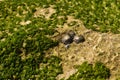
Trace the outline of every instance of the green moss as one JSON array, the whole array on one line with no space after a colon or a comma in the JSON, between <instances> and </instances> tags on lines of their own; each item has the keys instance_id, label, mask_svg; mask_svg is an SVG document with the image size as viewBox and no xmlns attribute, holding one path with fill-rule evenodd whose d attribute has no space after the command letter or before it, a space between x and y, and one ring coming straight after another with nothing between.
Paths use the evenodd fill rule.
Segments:
<instances>
[{"instance_id":1,"label":"green moss","mask_svg":"<svg viewBox=\"0 0 120 80\"><path fill-rule=\"evenodd\" d=\"M79 69L78 70L76 73L71 76L70 76L68 80L89 80L87 79L92 80L105 80L109 78L110 76L110 71L106 66L105 68L104 64L100 62L96 62L95 64L89 64L86 62L83 63L75 68Z\"/></svg>"},{"instance_id":2,"label":"green moss","mask_svg":"<svg viewBox=\"0 0 120 80\"><path fill-rule=\"evenodd\" d=\"M73 16L78 19L82 20L87 28L92 29L97 31L106 32L110 31L114 33L120 33L120 28L119 23L120 19L119 21L120 11L119 9L120 5L119 7L119 2L114 1L102 0L98 1L94 0L90 1L92 0L86 0L82 1L80 0L76 1L72 0L73 1L69 0L61 0L63 1L58 1L56 6L55 8L59 16L60 14L60 16L63 15L61 16L65 15L69 15ZM93 25L97 25L99 27L99 31L95 26Z\"/></svg>"},{"instance_id":3,"label":"green moss","mask_svg":"<svg viewBox=\"0 0 120 80\"><path fill-rule=\"evenodd\" d=\"M0 40L4 39L4 41L0 41L0 80L8 79L12 80L16 80L21 79L19 80L37 79L39 80L43 79L48 80L55 80L56 76L61 73L62 73L62 67L60 64L61 59L57 57L53 56L45 57L45 55L44 51L48 49L58 45L58 41L54 41L48 37L46 37L52 35L56 32L53 27L55 27L51 24L55 24L49 21L51 20L47 20L44 18L34 18L33 15L35 11L35 8L41 5L42 6L46 4L49 4L49 2L40 2L38 5L35 0L35 2L23 1L25 2L19 1L12 1L10 2L0 2L0 22L2 23L0 26L0 31L2 35L0 35ZM31 23L27 25L20 25L21 20L22 21L26 21L30 19ZM27 11L28 12L27 14L23 14L23 11ZM41 67L42 63L43 64L48 66L45 66ZM21 16L16 16L18 14ZM43 61L46 60L46 62ZM46 0L42 0L44 1Z\"/></svg>"},{"instance_id":4,"label":"green moss","mask_svg":"<svg viewBox=\"0 0 120 80\"><path fill-rule=\"evenodd\" d=\"M65 22L66 24L67 16L73 16L77 19L79 19L83 21L86 27L97 31L106 32L110 31L114 33L120 33L120 27L119 25L120 21L119 16L120 18L120 12L119 7L120 9L119 0L118 2L111 0L83 0L77 0L79 1L71 0L33 0L14 0L8 1L10 0L0 1L0 41L0 78L1 80L5 78L8 79L22 79L22 80L31 78L33 79L37 79L54 80L56 76L62 72L62 69L58 58L54 57L51 57L47 58L43 56L45 55L44 51L57 45L58 45L58 41L54 41L47 37L48 36L53 35L55 32L54 28L58 25L64 25ZM71 77L69 78L74 80L82 77L86 79L88 79L87 77L91 77L89 79L103 79L103 80L109 77L109 69L108 69L100 63L96 63L95 65L92 65L85 63L78 68L79 73L72 75L75 77ZM50 20L45 19L45 17L43 16L36 18L34 16L34 11L35 13L37 7L46 8L50 7L50 5L54 5L54 10L55 8L56 12L50 16ZM31 23L27 25L20 25L20 22L25 21L29 21L27 20L31 21ZM42 64L49 64L48 66L44 66L42 70L41 71L39 65ZM72 22L67 24L70 26L72 26L76 25L76 22ZM24 52L25 58L26 59L22 59L22 56ZM58 19L59 16L62 16L63 18ZM28 13L23 13L25 11ZM99 29L96 28L97 25ZM20 16L15 16L18 15ZM101 75L104 74L106 75ZM38 77L35 76L37 75Z\"/></svg>"}]
</instances>

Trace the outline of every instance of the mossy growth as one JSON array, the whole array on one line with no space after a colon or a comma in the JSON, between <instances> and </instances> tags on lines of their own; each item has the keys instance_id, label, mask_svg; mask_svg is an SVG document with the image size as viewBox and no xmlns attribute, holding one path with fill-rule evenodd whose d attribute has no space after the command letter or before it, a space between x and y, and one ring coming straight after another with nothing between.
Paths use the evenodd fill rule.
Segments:
<instances>
[{"instance_id":1,"label":"mossy growth","mask_svg":"<svg viewBox=\"0 0 120 80\"><path fill-rule=\"evenodd\" d=\"M9 1L4 2L0 2L0 23L1 21L0 28L0 80L44 80L55 80L57 75L61 73L62 73L62 67L60 63L61 59L59 57L53 56L45 57L45 51L58 45L58 41L53 40L48 37L49 36L53 35L56 32L52 25L55 24L49 21L51 20L47 20L44 18L34 18L34 12L35 8L41 5L41 6L48 3L46 2L41 2L37 4L36 2L37 0L33 1L35 2L28 1L28 2L17 1L13 1L9 2ZM23 25L19 24L23 21L29 21L32 23L25 25ZM25 11L29 12L27 14L23 14L24 10ZM19 17L15 15L19 14Z\"/></svg>"},{"instance_id":2,"label":"mossy growth","mask_svg":"<svg viewBox=\"0 0 120 80\"><path fill-rule=\"evenodd\" d=\"M68 80L105 80L109 78L110 76L110 71L104 64L100 62L96 62L95 64L90 64L87 62L85 62L80 65L75 67L79 70L75 73L76 74L71 75Z\"/></svg>"}]
</instances>

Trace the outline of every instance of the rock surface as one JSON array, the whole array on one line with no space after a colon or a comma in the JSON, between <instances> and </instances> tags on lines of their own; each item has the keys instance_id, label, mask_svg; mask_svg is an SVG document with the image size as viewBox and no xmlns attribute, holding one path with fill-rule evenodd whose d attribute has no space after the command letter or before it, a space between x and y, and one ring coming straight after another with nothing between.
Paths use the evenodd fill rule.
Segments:
<instances>
[{"instance_id":1,"label":"rock surface","mask_svg":"<svg viewBox=\"0 0 120 80\"><path fill-rule=\"evenodd\" d=\"M74 43L70 44L70 47L67 49L65 49L65 45L60 43L57 47L51 49L49 52L51 52L52 55L55 55L61 58L62 58L62 63L61 63L63 67L63 74L58 75L56 79L59 80L62 78L66 78L64 79L70 78L68 77L76 72L76 68L75 70L74 65L79 65L83 63L84 61L88 61L90 63L94 63L95 61L99 61L105 64L111 71L111 75L109 80L117 80L117 78L120 78L120 34L107 33L103 33L90 30L91 29L86 29L82 23L80 23L80 20L75 19L71 17L68 17L68 23L70 23L72 21L78 21L79 27L70 27L66 25L62 28L61 27L57 28L57 32L58 30L61 34L62 33L68 30L75 30L76 34L79 35L83 35L85 39L85 42L81 44L77 44L77 45Z\"/></svg>"}]
</instances>

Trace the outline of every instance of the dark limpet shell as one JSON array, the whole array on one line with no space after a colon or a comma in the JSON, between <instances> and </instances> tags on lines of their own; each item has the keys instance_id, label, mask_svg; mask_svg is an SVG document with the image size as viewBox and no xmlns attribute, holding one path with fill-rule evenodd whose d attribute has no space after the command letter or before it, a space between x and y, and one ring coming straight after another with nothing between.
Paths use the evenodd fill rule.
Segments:
<instances>
[{"instance_id":1,"label":"dark limpet shell","mask_svg":"<svg viewBox=\"0 0 120 80\"><path fill-rule=\"evenodd\" d=\"M77 36L79 35L74 36L73 42L74 41L76 43L84 42L85 40L84 36L82 35Z\"/></svg>"},{"instance_id":2,"label":"dark limpet shell","mask_svg":"<svg viewBox=\"0 0 120 80\"><path fill-rule=\"evenodd\" d=\"M66 45L72 43L73 41L73 40L70 35L66 34L62 37L61 42L64 43Z\"/></svg>"},{"instance_id":3,"label":"dark limpet shell","mask_svg":"<svg viewBox=\"0 0 120 80\"><path fill-rule=\"evenodd\" d=\"M75 32L71 30L68 32L68 36L69 34L71 38L74 38L75 34Z\"/></svg>"}]
</instances>

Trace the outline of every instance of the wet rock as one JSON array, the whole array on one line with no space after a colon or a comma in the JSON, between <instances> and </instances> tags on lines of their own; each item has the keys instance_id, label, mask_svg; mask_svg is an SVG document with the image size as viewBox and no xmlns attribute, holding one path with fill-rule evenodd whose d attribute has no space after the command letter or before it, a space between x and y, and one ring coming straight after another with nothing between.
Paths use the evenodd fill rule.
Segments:
<instances>
[{"instance_id":1,"label":"wet rock","mask_svg":"<svg viewBox=\"0 0 120 80\"><path fill-rule=\"evenodd\" d=\"M63 35L63 36L61 40L61 42L65 44L65 45L69 44L73 42L73 39L70 35L67 34Z\"/></svg>"},{"instance_id":2,"label":"wet rock","mask_svg":"<svg viewBox=\"0 0 120 80\"><path fill-rule=\"evenodd\" d=\"M77 36L79 35L74 36L73 42L74 41L76 43L84 42L85 40L84 36L82 35Z\"/></svg>"}]
</instances>

